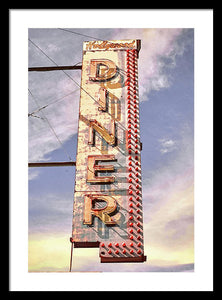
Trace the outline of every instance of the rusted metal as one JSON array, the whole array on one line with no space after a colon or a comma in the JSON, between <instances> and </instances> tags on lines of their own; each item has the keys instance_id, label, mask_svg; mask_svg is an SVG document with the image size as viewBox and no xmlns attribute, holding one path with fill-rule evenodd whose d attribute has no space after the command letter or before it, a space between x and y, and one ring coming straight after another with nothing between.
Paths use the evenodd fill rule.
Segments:
<instances>
[{"instance_id":1,"label":"rusted metal","mask_svg":"<svg viewBox=\"0 0 222 300\"><path fill-rule=\"evenodd\" d=\"M142 196L141 165L141 151L142 145L140 141L139 105L138 84L138 54L140 47L140 40L122 40L118 41L102 41L84 42L83 46L82 79L81 84L79 122L78 131L77 161L73 213L72 241L75 247L99 247L99 255L102 263L121 262L136 262L140 263L146 261L144 251Z\"/></svg>"},{"instance_id":2,"label":"rusted metal","mask_svg":"<svg viewBox=\"0 0 222 300\"><path fill-rule=\"evenodd\" d=\"M58 66L42 67L30 67L29 66L28 71L35 71L39 72L46 71L50 71L65 70L73 70L80 69L81 71L82 67L81 65L78 66Z\"/></svg>"},{"instance_id":3,"label":"rusted metal","mask_svg":"<svg viewBox=\"0 0 222 300\"><path fill-rule=\"evenodd\" d=\"M101 256L101 263L124 263L137 262L141 262L141 263L146 261L147 259L148 258L144 255L140 255L142 256L134 257L105 257Z\"/></svg>"},{"instance_id":4,"label":"rusted metal","mask_svg":"<svg viewBox=\"0 0 222 300\"><path fill-rule=\"evenodd\" d=\"M82 241L76 242L74 240L73 244L74 242L74 247L77 248L98 248L100 244L100 242L99 241L91 242L86 241L80 242Z\"/></svg>"},{"instance_id":5,"label":"rusted metal","mask_svg":"<svg viewBox=\"0 0 222 300\"><path fill-rule=\"evenodd\" d=\"M28 167L54 167L69 166L76 166L76 162L72 161L67 161L69 162L42 162L28 163Z\"/></svg>"},{"instance_id":6,"label":"rusted metal","mask_svg":"<svg viewBox=\"0 0 222 300\"><path fill-rule=\"evenodd\" d=\"M88 165L87 178L87 182L92 183L105 183L114 182L115 178L114 176L97 176L97 173L100 172L107 172L105 171L113 172L114 170L114 166L112 165L98 165L98 162L103 161L111 161L115 160L115 159L114 155L102 155L98 156L89 155L88 158Z\"/></svg>"},{"instance_id":7,"label":"rusted metal","mask_svg":"<svg viewBox=\"0 0 222 300\"><path fill-rule=\"evenodd\" d=\"M83 224L88 225L92 225L93 223L93 216L95 216L99 218L105 225L113 225L117 223L111 218L110 214L111 214L115 211L116 211L117 206L117 202L116 201L113 197L106 195L100 195L102 194L95 195L87 194L89 195L85 195L84 202L84 215ZM101 201L106 202L106 206L102 208L93 208L93 201Z\"/></svg>"},{"instance_id":8,"label":"rusted metal","mask_svg":"<svg viewBox=\"0 0 222 300\"><path fill-rule=\"evenodd\" d=\"M89 139L88 143L89 145L93 145L94 143L94 138L95 130L108 144L113 145L114 145L116 141L115 132L115 120L111 120L111 133L109 133L107 129L102 126L97 120L92 120L90 121L89 132Z\"/></svg>"}]
</instances>

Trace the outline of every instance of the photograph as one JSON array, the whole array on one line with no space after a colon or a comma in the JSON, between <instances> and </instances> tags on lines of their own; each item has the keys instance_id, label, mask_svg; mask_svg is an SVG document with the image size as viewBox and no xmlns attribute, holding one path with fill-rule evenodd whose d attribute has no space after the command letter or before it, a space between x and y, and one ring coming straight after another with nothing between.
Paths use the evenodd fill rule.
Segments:
<instances>
[{"instance_id":1,"label":"photograph","mask_svg":"<svg viewBox=\"0 0 222 300\"><path fill-rule=\"evenodd\" d=\"M122 272L193 272L195 264L194 257L194 48L194 30L181 28L152 28L132 29L110 28L106 29L90 28L85 29L75 28L42 29L29 28L28 46L29 50L28 98L29 144L29 162L40 163L29 168L29 272L83 271ZM63 162L63 164L50 166L47 162Z\"/></svg>"}]
</instances>

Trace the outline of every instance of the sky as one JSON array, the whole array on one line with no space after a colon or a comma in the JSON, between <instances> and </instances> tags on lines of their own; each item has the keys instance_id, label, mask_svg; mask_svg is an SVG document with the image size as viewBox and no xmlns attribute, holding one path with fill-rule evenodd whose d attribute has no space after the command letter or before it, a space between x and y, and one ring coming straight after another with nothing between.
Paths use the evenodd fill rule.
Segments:
<instances>
[{"instance_id":1,"label":"sky","mask_svg":"<svg viewBox=\"0 0 222 300\"><path fill-rule=\"evenodd\" d=\"M72 271L121 272L193 272L195 263L194 254L194 29L177 28L170 29L124 28L55 28L46 29L28 28L28 67L82 64L82 42L99 39L108 40L141 39L141 49L139 55L139 85L141 140L144 146L141 153L145 254L148 260L144 263L100 264L99 249L74 249ZM56 272L69 270L70 250L69 238L72 230L72 216L75 173L75 167L55 167L51 168L29 168L29 272ZM28 117L29 153L29 162L48 161L75 161L76 150L80 91L81 70L61 72L29 72L28 112L33 114Z\"/></svg>"}]
</instances>

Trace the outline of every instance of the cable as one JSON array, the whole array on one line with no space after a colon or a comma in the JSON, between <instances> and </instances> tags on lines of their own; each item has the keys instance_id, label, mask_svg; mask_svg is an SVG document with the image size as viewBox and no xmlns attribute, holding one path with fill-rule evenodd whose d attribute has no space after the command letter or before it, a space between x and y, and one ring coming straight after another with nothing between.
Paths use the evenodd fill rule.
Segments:
<instances>
[{"instance_id":1,"label":"cable","mask_svg":"<svg viewBox=\"0 0 222 300\"><path fill-rule=\"evenodd\" d=\"M52 62L57 66L58 66L56 62L52 59L38 46L29 38L28 39L35 47L39 49L39 51L40 51Z\"/></svg>"},{"instance_id":2,"label":"cable","mask_svg":"<svg viewBox=\"0 0 222 300\"><path fill-rule=\"evenodd\" d=\"M60 70L68 77L81 89L92 99L99 105L99 101L98 101L90 94L77 82L66 72L64 70ZM27 39L38 49L52 62L57 66L59 65L52 59L38 46L30 39ZM120 122L116 121L120 126L126 130L126 129ZM121 69L120 69L123 73L125 71ZM111 116L111 115L108 111L107 113Z\"/></svg>"},{"instance_id":3,"label":"cable","mask_svg":"<svg viewBox=\"0 0 222 300\"><path fill-rule=\"evenodd\" d=\"M28 113L28 116L34 116L32 115L42 110L43 109L45 109L47 107L60 101L72 94L76 92L76 91L80 89L77 89L71 92L72 93L67 94L62 97L61 97L56 100L55 101L43 106L36 110L30 113Z\"/></svg>"},{"instance_id":4,"label":"cable","mask_svg":"<svg viewBox=\"0 0 222 300\"><path fill-rule=\"evenodd\" d=\"M30 113L29 112L28 117L32 116L30 117L34 117L44 120L42 117L37 116L32 113Z\"/></svg>"},{"instance_id":5,"label":"cable","mask_svg":"<svg viewBox=\"0 0 222 300\"><path fill-rule=\"evenodd\" d=\"M76 32L66 29L61 28L57 28L57 29L69 32L75 34L83 36L92 38L96 40L98 40L105 41L105 40L94 37L87 35Z\"/></svg>"},{"instance_id":6,"label":"cable","mask_svg":"<svg viewBox=\"0 0 222 300\"><path fill-rule=\"evenodd\" d=\"M91 95L77 82L66 72L64 70L60 70L69 78L81 89L86 93L98 104L100 103ZM44 51L31 40L29 39L30 42L37 48L52 62L57 66L59 65L49 57Z\"/></svg>"},{"instance_id":7,"label":"cable","mask_svg":"<svg viewBox=\"0 0 222 300\"><path fill-rule=\"evenodd\" d=\"M49 121L43 112L42 110L41 112L44 118L48 124L51 130L55 136L57 140L61 146L67 156L70 161L72 161L71 157L69 155L64 147L64 146L59 138L56 133ZM37 106L39 107L39 105L36 98L32 93L29 88L28 90L29 92L33 98Z\"/></svg>"}]
</instances>

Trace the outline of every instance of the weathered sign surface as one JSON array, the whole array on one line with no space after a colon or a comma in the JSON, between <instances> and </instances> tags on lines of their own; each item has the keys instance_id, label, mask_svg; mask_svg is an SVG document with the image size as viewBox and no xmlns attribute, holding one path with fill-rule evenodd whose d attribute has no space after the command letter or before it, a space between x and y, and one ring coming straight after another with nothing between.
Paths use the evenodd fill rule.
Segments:
<instances>
[{"instance_id":1,"label":"weathered sign surface","mask_svg":"<svg viewBox=\"0 0 222 300\"><path fill-rule=\"evenodd\" d=\"M141 151L139 113L138 76L138 56L140 48L140 40L118 40L116 41L96 41L84 42L83 51L81 90L79 114L78 141L76 163L76 172L73 214L73 224L71 241L75 247L99 247L101 262L142 262L147 259L144 255L141 170Z\"/></svg>"}]
</instances>

